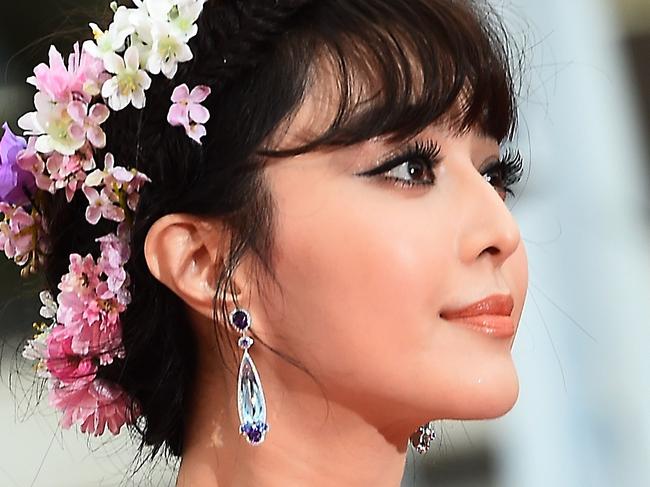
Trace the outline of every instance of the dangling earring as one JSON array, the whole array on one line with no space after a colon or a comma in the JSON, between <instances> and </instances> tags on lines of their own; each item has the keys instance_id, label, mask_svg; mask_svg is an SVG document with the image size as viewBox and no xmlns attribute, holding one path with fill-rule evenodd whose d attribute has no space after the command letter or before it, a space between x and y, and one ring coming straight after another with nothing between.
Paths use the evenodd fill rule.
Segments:
<instances>
[{"instance_id":1,"label":"dangling earring","mask_svg":"<svg viewBox=\"0 0 650 487\"><path fill-rule=\"evenodd\" d=\"M238 345L243 351L238 376L237 394L238 410L240 422L240 432L251 445L258 445L264 441L266 432L270 428L266 421L266 410L265 399L260 379L257 370L248 350L253 345L253 338L245 335L252 323L250 315L245 309L237 309L230 313L230 323L241 335L238 341Z\"/></svg>"},{"instance_id":2,"label":"dangling earring","mask_svg":"<svg viewBox=\"0 0 650 487\"><path fill-rule=\"evenodd\" d=\"M419 427L419 429L410 437L410 441L413 446L419 454L423 454L427 452L430 448L431 440L435 439L435 433L433 429L433 420Z\"/></svg>"}]
</instances>

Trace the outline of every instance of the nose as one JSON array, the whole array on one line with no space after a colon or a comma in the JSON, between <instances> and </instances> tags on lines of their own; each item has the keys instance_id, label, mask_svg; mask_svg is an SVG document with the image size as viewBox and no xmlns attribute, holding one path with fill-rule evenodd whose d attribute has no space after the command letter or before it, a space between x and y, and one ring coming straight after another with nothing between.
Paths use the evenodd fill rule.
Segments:
<instances>
[{"instance_id":1,"label":"nose","mask_svg":"<svg viewBox=\"0 0 650 487\"><path fill-rule=\"evenodd\" d=\"M506 259L515 252L521 241L519 226L508 208L497 191L476 169L471 166L463 185L466 189L462 200L463 210L461 214L461 231L459 247L460 257L464 262L471 263L480 259L487 259L492 261L495 267L501 266Z\"/></svg>"}]
</instances>

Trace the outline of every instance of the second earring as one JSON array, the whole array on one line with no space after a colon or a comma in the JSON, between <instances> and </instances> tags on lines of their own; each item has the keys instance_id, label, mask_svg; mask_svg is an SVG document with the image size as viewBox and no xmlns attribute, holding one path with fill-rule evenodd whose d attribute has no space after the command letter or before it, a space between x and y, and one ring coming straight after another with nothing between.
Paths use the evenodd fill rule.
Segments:
<instances>
[{"instance_id":1,"label":"second earring","mask_svg":"<svg viewBox=\"0 0 650 487\"><path fill-rule=\"evenodd\" d=\"M264 441L266 432L270 429L266 421L266 407L264 394L258 372L248 350L253 344L253 338L246 334L252 325L250 314L245 309L237 309L230 313L230 323L240 334L238 341L238 346L243 351L238 375L237 392L237 399L240 424L240 432L251 445L258 445Z\"/></svg>"}]
</instances>

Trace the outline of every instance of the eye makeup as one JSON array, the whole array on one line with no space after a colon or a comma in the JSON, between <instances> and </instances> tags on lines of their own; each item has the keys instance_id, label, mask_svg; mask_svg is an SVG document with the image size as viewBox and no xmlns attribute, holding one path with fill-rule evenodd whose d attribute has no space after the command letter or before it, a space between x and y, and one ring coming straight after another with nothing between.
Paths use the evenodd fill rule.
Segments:
<instances>
[{"instance_id":1,"label":"eye makeup","mask_svg":"<svg viewBox=\"0 0 650 487\"><path fill-rule=\"evenodd\" d=\"M367 177L383 175L384 179L388 180L399 186L408 187L427 185L431 185L435 182L434 169L440 161L440 147L434 140L428 140L424 141L415 141L410 143L405 147L389 155L385 160L381 161L371 170L356 175ZM405 169L405 171L401 171L402 175L408 177L416 177L426 174L430 177L423 182L416 179L407 180L402 177L387 175L386 174L396 173L395 169Z\"/></svg>"},{"instance_id":2,"label":"eye makeup","mask_svg":"<svg viewBox=\"0 0 650 487\"><path fill-rule=\"evenodd\" d=\"M380 177L398 187L406 189L425 186L433 186L435 182L434 170L442 160L440 146L432 140L414 141L392 153L384 160L380 162L372 169L356 175L366 177ZM504 155L487 163L479 170L489 183L494 186L504 200L510 195L514 197L513 185L520 181L523 173L523 160L519 151L506 151Z\"/></svg>"},{"instance_id":3,"label":"eye makeup","mask_svg":"<svg viewBox=\"0 0 650 487\"><path fill-rule=\"evenodd\" d=\"M501 193L503 193L502 199L506 199L508 195L515 196L512 187L521 180L523 173L523 159L519 151L512 151L508 150L499 158L487 163L487 167L481 169L481 174L490 176L486 179Z\"/></svg>"}]
</instances>

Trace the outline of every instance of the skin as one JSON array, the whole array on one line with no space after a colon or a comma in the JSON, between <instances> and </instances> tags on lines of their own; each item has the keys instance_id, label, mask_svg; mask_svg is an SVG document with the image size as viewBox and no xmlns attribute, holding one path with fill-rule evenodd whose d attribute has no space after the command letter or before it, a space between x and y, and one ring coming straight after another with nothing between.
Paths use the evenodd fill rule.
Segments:
<instances>
[{"instance_id":1,"label":"skin","mask_svg":"<svg viewBox=\"0 0 650 487\"><path fill-rule=\"evenodd\" d=\"M310 153L275 161L264 170L267 182L276 203L274 268L281 287L253 280L255 261L247 255L234 276L236 295L229 296L228 309L235 309L234 298L251 314L255 333L267 344L300 361L321 384L256 342L250 351L260 374L266 398L269 429L264 444L254 448L240 436L236 402L236 375L226 372L217 352L211 320L215 272L223 258L227 231L220 223L188 215L167 215L153 225L144 248L151 272L187 303L193 327L200 339L199 372L187 421L186 447L176 486L205 486L399 486L403 473L408 437L422 424L433 419L482 419L500 417L512 408L518 396L518 380L511 354L514 337L494 338L442 319L440 313L444 308L464 306L492 294L511 294L515 303L512 318L518 324L528 288L527 259L519 229L501 194L481 173L482 166L498 157L498 143L474 130L456 136L441 125L431 125L414 140L433 140L442 148L433 186L397 187L379 177L358 177L397 147L377 138L352 147ZM322 106L308 99L280 142L290 144L314 128ZM390 173L408 179L404 166ZM237 371L238 359L233 358L229 369ZM238 335L229 329L233 342Z\"/></svg>"}]
</instances>

